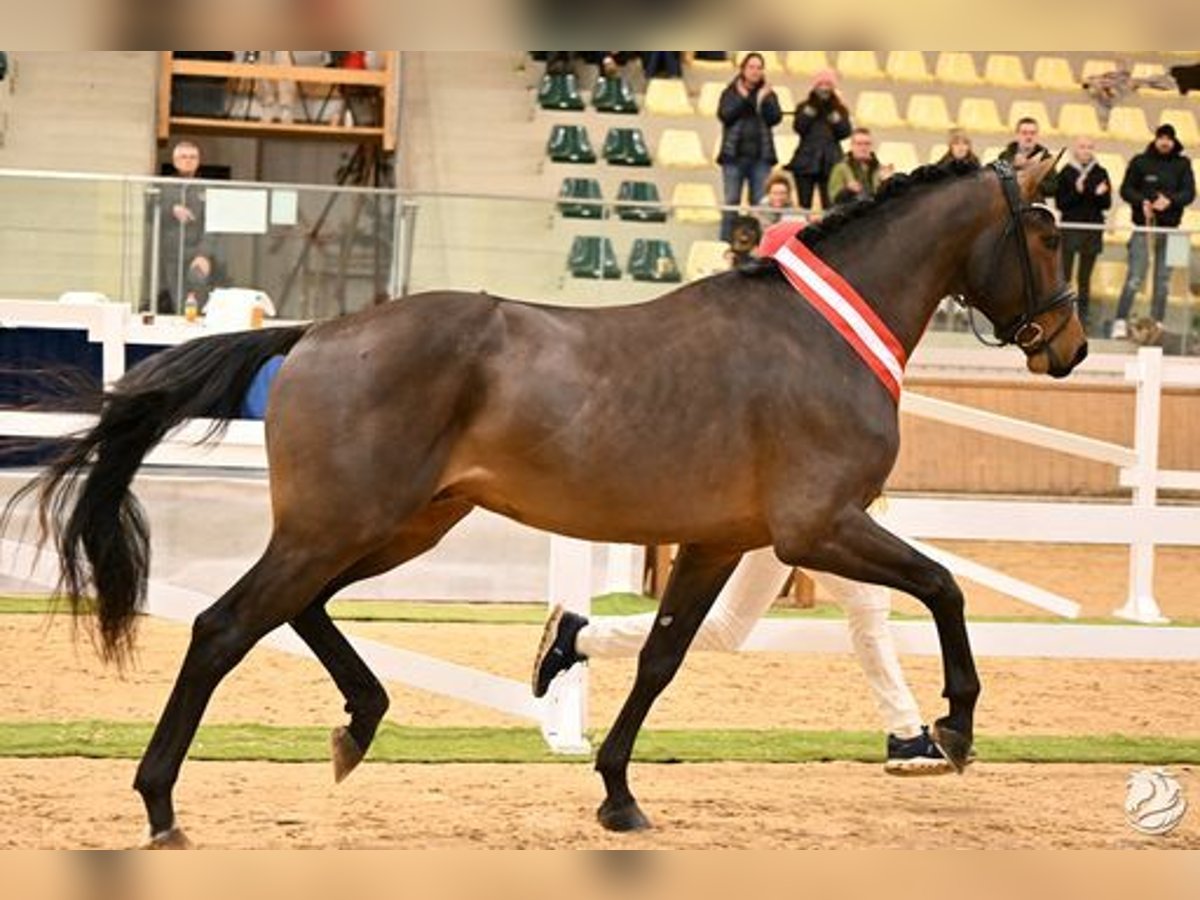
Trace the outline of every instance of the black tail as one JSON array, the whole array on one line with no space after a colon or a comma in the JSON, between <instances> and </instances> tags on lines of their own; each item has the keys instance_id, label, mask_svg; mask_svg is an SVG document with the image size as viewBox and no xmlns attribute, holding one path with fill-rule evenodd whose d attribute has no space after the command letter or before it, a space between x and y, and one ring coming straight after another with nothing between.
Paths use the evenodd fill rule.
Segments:
<instances>
[{"instance_id":1,"label":"black tail","mask_svg":"<svg viewBox=\"0 0 1200 900\"><path fill-rule=\"evenodd\" d=\"M67 449L7 504L0 525L24 496L37 494L41 543L53 537L61 564L61 578L55 595L68 601L74 614L97 613L101 656L107 661L122 662L132 649L137 615L145 600L149 563L149 527L141 506L130 490L132 479L148 452L185 419L204 417L218 422L206 439L217 437L227 422L238 416L242 400L260 366L273 355L286 354L306 333L308 325L233 333L197 339L155 355L129 371L103 398L98 423L90 430L73 437Z\"/></svg>"}]
</instances>

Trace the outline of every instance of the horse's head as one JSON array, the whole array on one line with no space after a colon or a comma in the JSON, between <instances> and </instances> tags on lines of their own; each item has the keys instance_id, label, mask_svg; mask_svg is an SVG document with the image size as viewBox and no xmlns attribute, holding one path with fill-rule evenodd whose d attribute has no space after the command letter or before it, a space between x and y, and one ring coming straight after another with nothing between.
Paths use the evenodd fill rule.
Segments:
<instances>
[{"instance_id":1,"label":"horse's head","mask_svg":"<svg viewBox=\"0 0 1200 900\"><path fill-rule=\"evenodd\" d=\"M970 254L965 302L987 316L1001 345L1015 344L1026 354L1029 371L1059 378L1067 376L1087 355L1087 335L1076 313L1075 294L1063 276L1060 253L1061 236L1053 212L1037 203L1041 183L1053 169L1057 160L1048 157L1016 174L1005 163L994 164L1000 190L993 222L978 236Z\"/></svg>"}]
</instances>

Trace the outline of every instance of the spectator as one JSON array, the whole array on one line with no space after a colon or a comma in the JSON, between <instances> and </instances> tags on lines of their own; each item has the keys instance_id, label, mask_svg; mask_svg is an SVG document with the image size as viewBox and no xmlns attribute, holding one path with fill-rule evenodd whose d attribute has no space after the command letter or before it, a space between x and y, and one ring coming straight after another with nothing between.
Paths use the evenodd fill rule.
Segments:
<instances>
[{"instance_id":1,"label":"spectator","mask_svg":"<svg viewBox=\"0 0 1200 900\"><path fill-rule=\"evenodd\" d=\"M1134 225L1174 229L1180 224L1184 208L1195 200L1195 183L1190 161L1185 155L1172 124L1162 124L1155 133L1155 139L1131 161L1121 187L1121 197L1131 205ZM1128 337L1127 319L1135 297L1145 283L1149 261L1149 234L1136 232L1130 237L1128 272L1120 297L1112 331L1112 338ZM1166 260L1167 235L1154 234L1154 279L1151 308L1152 328L1160 335L1165 312L1170 273Z\"/></svg>"},{"instance_id":2,"label":"spectator","mask_svg":"<svg viewBox=\"0 0 1200 900\"><path fill-rule=\"evenodd\" d=\"M672 78L682 78L682 51L644 51L642 55L644 76L648 79L657 77Z\"/></svg>"},{"instance_id":3,"label":"spectator","mask_svg":"<svg viewBox=\"0 0 1200 900\"><path fill-rule=\"evenodd\" d=\"M793 198L791 181L787 175L782 173L776 173L767 181L765 195L759 200L759 205L766 208L761 217L766 224L775 224L786 218L790 217L796 212Z\"/></svg>"},{"instance_id":4,"label":"spectator","mask_svg":"<svg viewBox=\"0 0 1200 900\"><path fill-rule=\"evenodd\" d=\"M854 128L851 137L851 148L843 160L834 167L829 180L829 191L835 206L859 200L871 199L885 181L893 175L894 167L880 163L873 150L873 138L870 130L864 127Z\"/></svg>"},{"instance_id":5,"label":"spectator","mask_svg":"<svg viewBox=\"0 0 1200 900\"><path fill-rule=\"evenodd\" d=\"M1023 117L1017 122L1015 139L999 154L999 159L1009 162L1018 172L1030 165L1050 155L1048 150L1038 142L1040 130L1037 120L1030 117ZM1055 196L1057 190L1058 174L1051 171L1040 184L1040 192L1043 200Z\"/></svg>"},{"instance_id":6,"label":"spectator","mask_svg":"<svg viewBox=\"0 0 1200 900\"><path fill-rule=\"evenodd\" d=\"M1071 228L1070 223L1104 224L1106 211L1112 206L1112 186L1108 172L1096 161L1094 141L1086 136L1075 139L1072 155L1060 173L1056 201L1062 217L1062 253L1064 273L1069 281L1072 277L1076 255L1079 260L1077 277L1078 315L1087 328L1090 302L1090 283L1095 260L1103 249L1103 232L1099 230Z\"/></svg>"},{"instance_id":7,"label":"spectator","mask_svg":"<svg viewBox=\"0 0 1200 900\"><path fill-rule=\"evenodd\" d=\"M738 74L721 95L718 112L723 129L718 163L722 166L725 206L740 205L744 185L748 185L752 203L762 196L766 180L777 159L771 129L782 120L782 113L773 88L765 79L765 66L763 56L756 52L747 53L741 62ZM727 209L722 215L721 240L730 241L735 212Z\"/></svg>"},{"instance_id":8,"label":"spectator","mask_svg":"<svg viewBox=\"0 0 1200 900\"><path fill-rule=\"evenodd\" d=\"M204 189L188 182L196 179L201 163L201 154L197 145L189 141L180 141L172 150L172 164L180 183L162 184L159 202L161 207L160 274L160 288L157 304L158 311L168 313L181 311L186 293L195 292L201 302L205 301L215 273L214 246L205 226Z\"/></svg>"},{"instance_id":9,"label":"spectator","mask_svg":"<svg viewBox=\"0 0 1200 900\"><path fill-rule=\"evenodd\" d=\"M964 129L954 128L949 132L947 149L944 155L937 161L936 165L943 168L972 169L977 169L981 167L981 162L974 151L971 139Z\"/></svg>"},{"instance_id":10,"label":"spectator","mask_svg":"<svg viewBox=\"0 0 1200 900\"><path fill-rule=\"evenodd\" d=\"M840 142L850 136L852 127L847 107L837 90L836 73L832 70L825 70L816 76L806 99L796 107L793 125L801 141L787 167L795 179L800 207L811 211L814 191L819 193L823 210L828 210L831 206L828 185L830 174L842 157Z\"/></svg>"}]
</instances>

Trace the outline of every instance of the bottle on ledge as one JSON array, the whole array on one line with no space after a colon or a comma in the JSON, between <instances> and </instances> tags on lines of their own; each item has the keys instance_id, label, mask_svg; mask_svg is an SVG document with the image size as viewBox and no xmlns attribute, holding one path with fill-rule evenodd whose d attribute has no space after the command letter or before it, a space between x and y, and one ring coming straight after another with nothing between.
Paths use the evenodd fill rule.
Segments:
<instances>
[{"instance_id":1,"label":"bottle on ledge","mask_svg":"<svg viewBox=\"0 0 1200 900\"><path fill-rule=\"evenodd\" d=\"M186 298L184 309L185 320L189 323L194 323L198 321L199 315L199 309L197 297L195 291L189 291Z\"/></svg>"}]
</instances>

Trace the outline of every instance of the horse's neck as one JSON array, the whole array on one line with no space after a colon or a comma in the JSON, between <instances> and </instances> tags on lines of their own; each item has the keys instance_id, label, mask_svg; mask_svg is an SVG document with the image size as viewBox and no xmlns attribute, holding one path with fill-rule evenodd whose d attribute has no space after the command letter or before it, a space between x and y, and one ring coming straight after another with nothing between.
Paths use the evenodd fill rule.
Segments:
<instances>
[{"instance_id":1,"label":"horse's neck","mask_svg":"<svg viewBox=\"0 0 1200 900\"><path fill-rule=\"evenodd\" d=\"M865 298L911 356L939 302L962 286L970 250L976 236L987 223L985 196L979 184L961 182L928 197L927 201L912 203L897 211L883 224L882 232L867 220L831 241L828 250L822 246L817 252ZM938 201L939 212L927 205ZM969 191L980 194L976 197L968 196Z\"/></svg>"}]
</instances>

